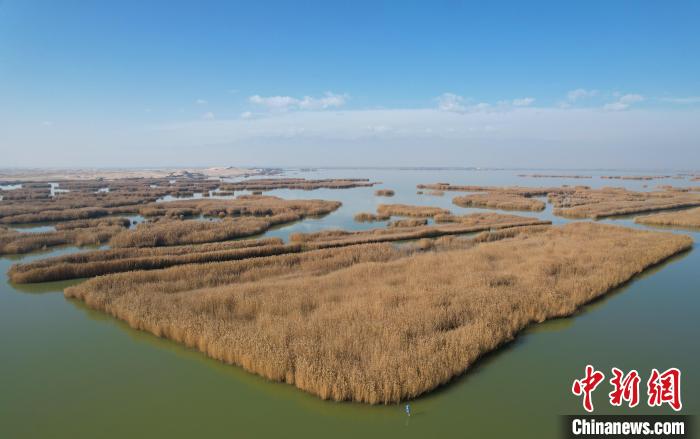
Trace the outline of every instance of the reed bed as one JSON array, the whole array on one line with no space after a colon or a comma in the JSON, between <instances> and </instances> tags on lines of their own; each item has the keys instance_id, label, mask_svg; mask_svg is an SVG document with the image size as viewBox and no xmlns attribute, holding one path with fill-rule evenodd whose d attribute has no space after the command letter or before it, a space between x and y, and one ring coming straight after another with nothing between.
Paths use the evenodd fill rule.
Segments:
<instances>
[{"instance_id":1,"label":"reed bed","mask_svg":"<svg viewBox=\"0 0 700 439\"><path fill-rule=\"evenodd\" d=\"M450 211L446 209L436 207L408 205L404 204L380 204L377 208L377 214L383 216L397 216L420 217L432 217L441 214L450 214Z\"/></svg>"},{"instance_id":2,"label":"reed bed","mask_svg":"<svg viewBox=\"0 0 700 439\"><path fill-rule=\"evenodd\" d=\"M571 179L591 179L593 176L585 175L569 175L547 174L518 174L518 177L529 178L548 178Z\"/></svg>"},{"instance_id":3,"label":"reed bed","mask_svg":"<svg viewBox=\"0 0 700 439\"><path fill-rule=\"evenodd\" d=\"M109 243L114 248L174 246L188 244L197 244L230 240L259 234L267 230L278 222L275 217L264 218L254 217L242 217L233 219L228 218L221 221L175 220L164 220L153 223L147 222L139 224L133 229L124 231L114 236ZM284 222L288 222L290 218L284 217Z\"/></svg>"},{"instance_id":4,"label":"reed bed","mask_svg":"<svg viewBox=\"0 0 700 439\"><path fill-rule=\"evenodd\" d=\"M700 186L696 186L678 187L670 185L661 185L656 187L658 188L658 189L666 191L677 192L700 192Z\"/></svg>"},{"instance_id":5,"label":"reed bed","mask_svg":"<svg viewBox=\"0 0 700 439\"><path fill-rule=\"evenodd\" d=\"M614 175L612 176L601 176L600 179L607 179L630 180L638 180L645 181L657 179L662 179L673 178L669 175L662 175L640 176L631 176L627 175L621 176Z\"/></svg>"},{"instance_id":6,"label":"reed bed","mask_svg":"<svg viewBox=\"0 0 700 439\"><path fill-rule=\"evenodd\" d=\"M240 191L243 190L256 191L280 189L290 189L313 190L322 188L331 189L344 189L360 187L371 187L377 183L371 182L367 179L329 179L309 180L301 178L272 178L270 179L251 179L239 182L231 183L224 183L220 186L222 190Z\"/></svg>"},{"instance_id":7,"label":"reed bed","mask_svg":"<svg viewBox=\"0 0 700 439\"><path fill-rule=\"evenodd\" d=\"M356 222L370 222L385 221L390 219L391 215L382 215L365 212L361 212L353 216Z\"/></svg>"},{"instance_id":8,"label":"reed bed","mask_svg":"<svg viewBox=\"0 0 700 439\"><path fill-rule=\"evenodd\" d=\"M496 214L486 215L478 214L450 224L410 227L398 227L382 228L360 231L328 230L311 233L294 233L289 236L290 243L303 243L309 248L326 248L371 243L414 240L439 237L447 235L458 235L505 228L530 225L547 225L551 222L532 218Z\"/></svg>"},{"instance_id":9,"label":"reed bed","mask_svg":"<svg viewBox=\"0 0 700 439\"><path fill-rule=\"evenodd\" d=\"M0 229L0 255L5 254L22 254L45 249L52 247L69 245L80 246L103 244L123 230L121 226L108 226L83 229L57 230L58 231L35 233L25 233L12 230L6 228Z\"/></svg>"},{"instance_id":10,"label":"reed bed","mask_svg":"<svg viewBox=\"0 0 700 439\"><path fill-rule=\"evenodd\" d=\"M381 189L375 191L374 194L376 196L392 197L395 195L395 191L391 189Z\"/></svg>"},{"instance_id":11,"label":"reed bed","mask_svg":"<svg viewBox=\"0 0 700 439\"><path fill-rule=\"evenodd\" d=\"M549 200L555 207L553 214L573 218L588 218L595 219L607 217L651 212L690 207L700 206L700 196L693 194L679 193L666 191L660 192L639 192L631 191L621 188L604 188L595 190L583 190L568 194L550 194Z\"/></svg>"},{"instance_id":12,"label":"reed bed","mask_svg":"<svg viewBox=\"0 0 700 439\"><path fill-rule=\"evenodd\" d=\"M635 222L640 224L662 226L692 228L700 228L700 208L692 208L694 209L683 210L636 217Z\"/></svg>"},{"instance_id":13,"label":"reed bed","mask_svg":"<svg viewBox=\"0 0 700 439\"><path fill-rule=\"evenodd\" d=\"M415 227L424 226L428 224L427 218L409 218L407 219L393 220L386 225L391 228L400 228Z\"/></svg>"},{"instance_id":14,"label":"reed bed","mask_svg":"<svg viewBox=\"0 0 700 439\"><path fill-rule=\"evenodd\" d=\"M108 216L138 213L138 208L135 204L134 206L126 206L105 208L103 207L85 207L72 209L52 210L45 210L40 212L11 215L0 217L0 223L7 224L28 224L46 222L54 222L80 220L99 218Z\"/></svg>"},{"instance_id":15,"label":"reed bed","mask_svg":"<svg viewBox=\"0 0 700 439\"><path fill-rule=\"evenodd\" d=\"M480 193L470 195L460 196L453 198L453 203L461 207L473 207L508 210L533 211L540 211L545 209L545 203L539 200L519 195L501 192L490 192L482 194Z\"/></svg>"},{"instance_id":16,"label":"reed bed","mask_svg":"<svg viewBox=\"0 0 700 439\"><path fill-rule=\"evenodd\" d=\"M492 227L505 224L510 225L515 223L522 224L537 224L542 222L539 219L530 217L525 217L517 215L499 213L485 212L476 213L461 215L436 215L434 219L436 223L458 223L471 226L487 226Z\"/></svg>"},{"instance_id":17,"label":"reed bed","mask_svg":"<svg viewBox=\"0 0 700 439\"><path fill-rule=\"evenodd\" d=\"M80 229L98 227L113 226L128 227L132 224L130 218L120 217L104 217L102 218L83 220L78 220L58 223L54 226L56 230L63 230Z\"/></svg>"},{"instance_id":18,"label":"reed bed","mask_svg":"<svg viewBox=\"0 0 700 439\"><path fill-rule=\"evenodd\" d=\"M336 201L318 200L288 200L273 196L243 195L233 199L200 199L182 200L150 204L140 209L139 213L144 216L151 217L161 216L170 217L192 216L199 215L211 217L267 216L289 214L301 217L325 215L339 208L342 204Z\"/></svg>"},{"instance_id":19,"label":"reed bed","mask_svg":"<svg viewBox=\"0 0 700 439\"><path fill-rule=\"evenodd\" d=\"M224 263L188 265L169 269L101 276L65 290L66 297L81 299L88 306L120 318L133 327L179 342L226 363L237 365L271 380L285 382L325 399L380 403L392 403L413 398L444 384L468 370L479 357L509 341L530 324L571 314L584 304L604 294L650 267L692 246L692 239L686 236L636 230L600 224L574 223L533 234L523 233L511 239L483 243L468 249L419 253L402 257L397 250L385 245L361 246Z\"/></svg>"},{"instance_id":20,"label":"reed bed","mask_svg":"<svg viewBox=\"0 0 700 439\"><path fill-rule=\"evenodd\" d=\"M278 238L234 241L196 245L148 248L131 248L102 250L43 259L35 262L13 265L7 273L13 283L32 283L64 280L91 277L114 273L138 270L154 270L180 265L239 260L291 253L303 251L301 245L286 245Z\"/></svg>"},{"instance_id":21,"label":"reed bed","mask_svg":"<svg viewBox=\"0 0 700 439\"><path fill-rule=\"evenodd\" d=\"M469 185L454 185L447 183L436 183L434 184L420 184L416 187L421 190L453 191L462 192L473 192L477 193L486 192L495 192L518 195L528 197L546 196L552 193L561 193L561 194L574 192L577 190L589 189L589 186L580 186L570 187L566 186L558 187L548 187L536 188L516 186L491 186Z\"/></svg>"}]
</instances>

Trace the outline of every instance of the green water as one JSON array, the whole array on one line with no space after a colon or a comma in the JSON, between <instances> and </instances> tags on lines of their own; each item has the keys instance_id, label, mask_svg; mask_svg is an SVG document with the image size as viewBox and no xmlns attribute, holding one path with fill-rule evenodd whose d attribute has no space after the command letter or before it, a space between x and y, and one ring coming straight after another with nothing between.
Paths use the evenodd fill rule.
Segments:
<instances>
[{"instance_id":1,"label":"green water","mask_svg":"<svg viewBox=\"0 0 700 439\"><path fill-rule=\"evenodd\" d=\"M559 437L559 414L583 414L580 399L570 393L571 382L582 375L585 364L592 364L610 376L610 367L639 370L644 384L651 368L679 367L683 373L683 414L697 414L700 408L700 353L696 345L700 335L699 315L700 255L696 249L676 257L583 309L579 315L534 326L505 347L481 360L464 375L442 388L410 403L414 414L408 419L401 406L372 406L322 401L291 386L269 382L234 367L227 366L171 342L131 329L117 320L90 310L77 301L63 299L62 289L71 282L18 286L9 285L5 273L11 264L76 250L63 249L47 253L0 259L0 438L152 437L329 437ZM398 192L394 198L373 197L374 188L304 191L277 190L272 193L288 198L323 198L343 201L343 207L333 214L274 229L268 235L285 237L291 232L335 227L356 228L372 227L352 222L352 216L359 211L371 211L383 201L442 206L459 213L474 211L453 206L449 192L443 197L416 195L415 184L442 181L461 184L552 186L561 184L622 185L635 189L660 184L689 185L681 180L643 182L631 181L532 179L518 178L513 171L376 171L336 170L299 174L311 178L367 176ZM607 403L607 382L594 393L595 413L670 414L670 408L648 408L643 401L635 409L613 408ZM524 213L562 223L566 220L551 216L551 207L541 213ZM634 227L631 219L605 221ZM676 232L691 234L697 242L700 232Z\"/></svg>"}]
</instances>

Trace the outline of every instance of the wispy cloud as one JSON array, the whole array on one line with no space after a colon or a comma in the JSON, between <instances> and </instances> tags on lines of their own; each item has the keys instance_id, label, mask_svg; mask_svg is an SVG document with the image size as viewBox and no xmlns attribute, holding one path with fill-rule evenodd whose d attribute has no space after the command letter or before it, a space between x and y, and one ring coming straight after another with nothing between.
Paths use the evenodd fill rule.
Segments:
<instances>
[{"instance_id":1,"label":"wispy cloud","mask_svg":"<svg viewBox=\"0 0 700 439\"><path fill-rule=\"evenodd\" d=\"M208 101L200 98L200 99L195 100L195 103L198 105L205 105L209 102Z\"/></svg>"},{"instance_id":2,"label":"wispy cloud","mask_svg":"<svg viewBox=\"0 0 700 439\"><path fill-rule=\"evenodd\" d=\"M644 97L638 94L626 94L619 97L617 101L610 103L604 105L603 109L610 111L620 111L628 109L632 105L639 102L643 101Z\"/></svg>"},{"instance_id":3,"label":"wispy cloud","mask_svg":"<svg viewBox=\"0 0 700 439\"><path fill-rule=\"evenodd\" d=\"M515 99L512 101L512 105L517 107L521 107L528 106L535 102L535 99L531 97L527 97L525 98Z\"/></svg>"},{"instance_id":4,"label":"wispy cloud","mask_svg":"<svg viewBox=\"0 0 700 439\"><path fill-rule=\"evenodd\" d=\"M436 98L437 103L439 111L454 112L463 112L467 109L464 104L465 100L462 96L457 95L453 93L446 92Z\"/></svg>"},{"instance_id":5,"label":"wispy cloud","mask_svg":"<svg viewBox=\"0 0 700 439\"><path fill-rule=\"evenodd\" d=\"M249 97L250 103L264 107L270 111L308 110L322 110L344 106L349 96L345 94L337 94L330 92L326 92L323 96L317 97L305 96L301 98L297 98L290 96L266 96L254 95Z\"/></svg>"},{"instance_id":6,"label":"wispy cloud","mask_svg":"<svg viewBox=\"0 0 700 439\"><path fill-rule=\"evenodd\" d=\"M511 100L498 101L495 105L485 102L473 103L469 103L473 100L450 92L446 92L434 99L437 103L437 109L444 112L463 113L471 112L498 111L512 109L512 107L527 107L535 102L535 98L530 97L518 98Z\"/></svg>"},{"instance_id":7,"label":"wispy cloud","mask_svg":"<svg viewBox=\"0 0 700 439\"><path fill-rule=\"evenodd\" d=\"M700 103L700 96L693 96L687 97L661 98L660 101L669 103L687 105Z\"/></svg>"},{"instance_id":8,"label":"wispy cloud","mask_svg":"<svg viewBox=\"0 0 700 439\"><path fill-rule=\"evenodd\" d=\"M204 120L211 120L215 119L215 114L212 112L206 112L200 117Z\"/></svg>"},{"instance_id":9,"label":"wispy cloud","mask_svg":"<svg viewBox=\"0 0 700 439\"><path fill-rule=\"evenodd\" d=\"M582 99L593 97L598 94L598 90L589 90L580 88L569 91L567 94L567 100L572 103L573 103Z\"/></svg>"}]
</instances>

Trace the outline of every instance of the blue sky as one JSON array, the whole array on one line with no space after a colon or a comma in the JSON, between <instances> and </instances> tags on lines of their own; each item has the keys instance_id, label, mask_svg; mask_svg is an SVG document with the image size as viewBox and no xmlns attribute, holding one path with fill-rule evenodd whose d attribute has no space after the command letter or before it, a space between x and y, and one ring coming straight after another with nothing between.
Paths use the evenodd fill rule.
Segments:
<instances>
[{"instance_id":1,"label":"blue sky","mask_svg":"<svg viewBox=\"0 0 700 439\"><path fill-rule=\"evenodd\" d=\"M0 1L0 166L306 165L443 165L532 167L700 167L700 2L615 1L599 2L303 2L142 2Z\"/></svg>"}]
</instances>

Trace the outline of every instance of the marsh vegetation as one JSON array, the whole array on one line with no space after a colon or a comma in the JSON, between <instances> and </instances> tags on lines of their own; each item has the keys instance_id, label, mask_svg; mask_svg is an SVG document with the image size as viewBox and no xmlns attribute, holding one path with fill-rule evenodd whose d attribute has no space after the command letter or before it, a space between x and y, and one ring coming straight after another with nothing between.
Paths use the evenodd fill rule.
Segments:
<instances>
[{"instance_id":1,"label":"marsh vegetation","mask_svg":"<svg viewBox=\"0 0 700 439\"><path fill-rule=\"evenodd\" d=\"M98 277L65 290L66 296L83 300L89 307L109 313L134 327L185 344L223 362L237 365L272 380L285 382L326 399L359 401L369 403L391 403L419 396L467 370L480 356L510 340L529 324L568 314L646 269L693 245L690 237L589 223L574 223L533 234L524 234L463 249L406 254L384 243L241 261L190 265L158 271L117 274Z\"/></svg>"},{"instance_id":2,"label":"marsh vegetation","mask_svg":"<svg viewBox=\"0 0 700 439\"><path fill-rule=\"evenodd\" d=\"M689 228L700 228L700 208L694 208L692 209L682 210L656 214L636 217L634 222L641 224L663 226Z\"/></svg>"}]
</instances>

